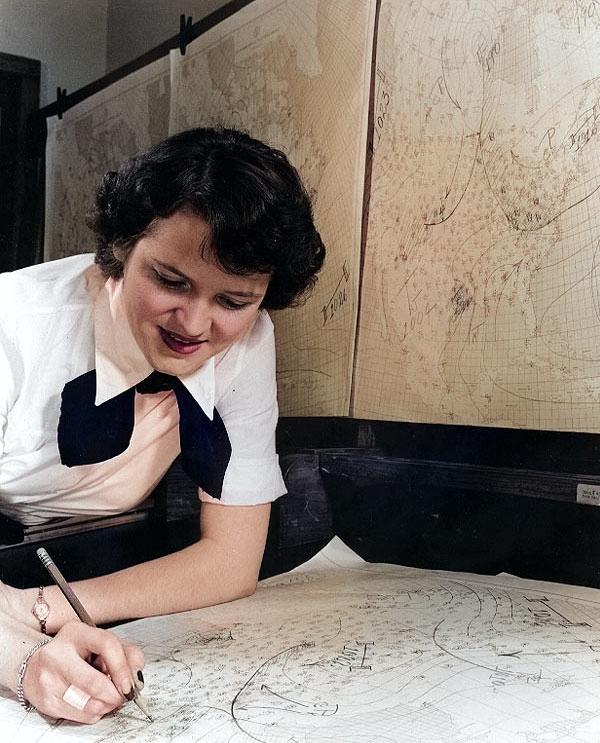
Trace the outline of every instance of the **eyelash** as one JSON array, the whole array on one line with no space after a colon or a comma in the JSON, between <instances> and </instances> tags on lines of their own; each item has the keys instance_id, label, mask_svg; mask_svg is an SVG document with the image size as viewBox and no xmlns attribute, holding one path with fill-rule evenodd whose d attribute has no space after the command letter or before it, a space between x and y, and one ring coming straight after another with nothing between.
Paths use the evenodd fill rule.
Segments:
<instances>
[{"instance_id":1,"label":"eyelash","mask_svg":"<svg viewBox=\"0 0 600 743\"><path fill-rule=\"evenodd\" d=\"M234 302L226 297L221 297L219 301L224 308L233 311L239 311L247 307L247 303L240 303Z\"/></svg>"},{"instance_id":2,"label":"eyelash","mask_svg":"<svg viewBox=\"0 0 600 743\"><path fill-rule=\"evenodd\" d=\"M154 270L154 276L157 283L169 290L174 291L180 291L186 289L186 282L180 280L167 278L158 271ZM219 300L220 304L226 309L232 311L241 311L249 305L246 303L237 303L227 297L220 297Z\"/></svg>"},{"instance_id":3,"label":"eyelash","mask_svg":"<svg viewBox=\"0 0 600 743\"><path fill-rule=\"evenodd\" d=\"M158 284L168 289L175 290L180 290L185 288L186 284L184 281L176 279L170 279L166 277L157 271L153 270L154 277Z\"/></svg>"}]
</instances>

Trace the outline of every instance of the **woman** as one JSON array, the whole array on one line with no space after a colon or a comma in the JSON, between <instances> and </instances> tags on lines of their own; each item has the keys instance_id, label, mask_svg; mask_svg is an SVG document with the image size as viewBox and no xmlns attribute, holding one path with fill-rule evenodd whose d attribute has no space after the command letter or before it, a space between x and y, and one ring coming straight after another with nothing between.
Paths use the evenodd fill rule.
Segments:
<instances>
[{"instance_id":1,"label":"woman","mask_svg":"<svg viewBox=\"0 0 600 743\"><path fill-rule=\"evenodd\" d=\"M97 236L97 255L66 258L0 276L0 512L27 526L63 516L118 513L136 506L152 491L181 449L183 465L198 485L201 501L201 539L181 551L108 575L76 583L75 591L97 624L193 609L246 596L255 589L273 501L285 492L273 442L277 416L273 328L266 310L294 306L313 285L324 258L324 248L313 223L310 202L296 172L283 154L234 130L195 129L175 135L108 174L99 189L91 225ZM18 693L21 702L51 716L92 723L133 696L142 676L143 657L139 649L122 644L112 633L73 621L73 612L56 587L21 590L3 584L0 596L0 683ZM85 660L98 655L95 668Z\"/></svg>"}]
</instances>

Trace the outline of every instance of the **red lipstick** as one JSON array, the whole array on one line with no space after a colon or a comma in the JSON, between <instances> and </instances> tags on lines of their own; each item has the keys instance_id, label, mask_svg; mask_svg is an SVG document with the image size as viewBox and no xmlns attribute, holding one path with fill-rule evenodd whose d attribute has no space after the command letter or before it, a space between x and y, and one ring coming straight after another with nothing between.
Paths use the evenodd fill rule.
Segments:
<instances>
[{"instance_id":1,"label":"red lipstick","mask_svg":"<svg viewBox=\"0 0 600 743\"><path fill-rule=\"evenodd\" d=\"M180 355L190 355L197 351L206 341L195 338L190 338L167 330L161 327L158 327L159 333L164 344L173 352Z\"/></svg>"}]
</instances>

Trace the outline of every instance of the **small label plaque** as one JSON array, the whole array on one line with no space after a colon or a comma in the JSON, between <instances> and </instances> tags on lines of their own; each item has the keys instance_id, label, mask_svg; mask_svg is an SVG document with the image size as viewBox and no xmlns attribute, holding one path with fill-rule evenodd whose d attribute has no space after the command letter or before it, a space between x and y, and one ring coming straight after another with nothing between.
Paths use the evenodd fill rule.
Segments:
<instances>
[{"instance_id":1,"label":"small label plaque","mask_svg":"<svg viewBox=\"0 0 600 743\"><path fill-rule=\"evenodd\" d=\"M593 505L597 506L600 505L600 485L585 484L579 483L577 486L577 503L580 504Z\"/></svg>"}]
</instances>

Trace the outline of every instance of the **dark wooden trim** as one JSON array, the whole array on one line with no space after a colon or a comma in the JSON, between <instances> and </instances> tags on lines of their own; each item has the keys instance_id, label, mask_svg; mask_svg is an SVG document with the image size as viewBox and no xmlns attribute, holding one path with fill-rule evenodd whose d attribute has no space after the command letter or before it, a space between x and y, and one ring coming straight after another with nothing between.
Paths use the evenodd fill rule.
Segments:
<instances>
[{"instance_id":1,"label":"dark wooden trim","mask_svg":"<svg viewBox=\"0 0 600 743\"><path fill-rule=\"evenodd\" d=\"M41 65L40 61L28 58L22 57L0 52L0 71L5 72L13 72L22 76L27 76L38 79L41 72Z\"/></svg>"},{"instance_id":2,"label":"dark wooden trim","mask_svg":"<svg viewBox=\"0 0 600 743\"><path fill-rule=\"evenodd\" d=\"M600 485L600 476L550 472L521 468L487 466L465 463L409 459L386 456L381 450L347 449L342 451L326 450L319 452L320 467L327 472L346 476L355 482L370 485L406 482L416 491L433 488L440 490L452 489L502 495L516 495L577 503L577 484Z\"/></svg>"},{"instance_id":3,"label":"dark wooden trim","mask_svg":"<svg viewBox=\"0 0 600 743\"><path fill-rule=\"evenodd\" d=\"M168 55L172 49L179 49L181 45L181 34L176 34L137 58L72 93L61 91L56 101L40 109L41 113L46 117L61 115L66 111L74 106L129 75ZM250 4L254 0L231 0L231 1L199 21L186 28L186 44L200 36L245 6Z\"/></svg>"}]
</instances>

